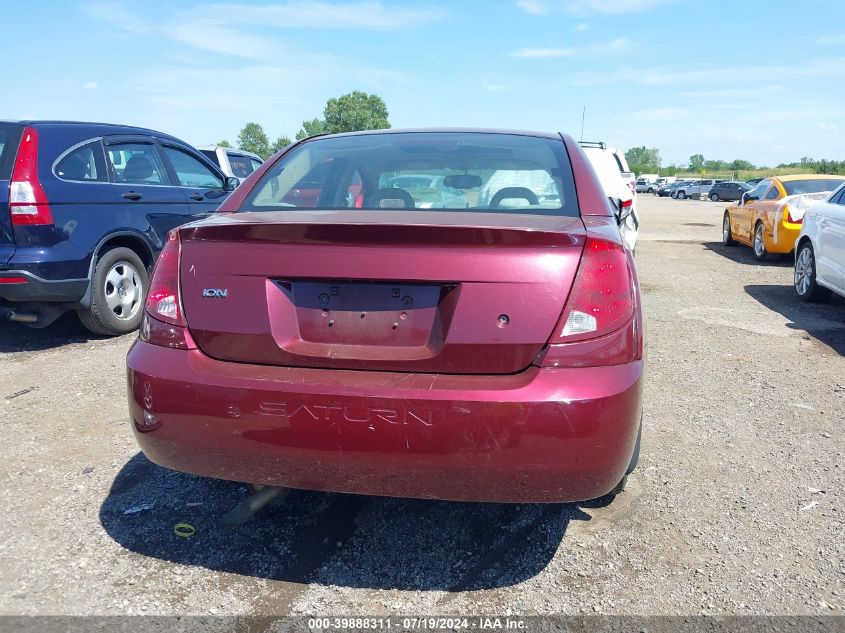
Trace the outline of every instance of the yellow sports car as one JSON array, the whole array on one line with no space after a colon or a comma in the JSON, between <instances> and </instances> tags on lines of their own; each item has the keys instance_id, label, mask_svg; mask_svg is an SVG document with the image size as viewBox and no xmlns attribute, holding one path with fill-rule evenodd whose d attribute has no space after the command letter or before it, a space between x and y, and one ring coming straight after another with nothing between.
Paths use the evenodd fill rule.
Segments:
<instances>
[{"instance_id":1,"label":"yellow sports car","mask_svg":"<svg viewBox=\"0 0 845 633\"><path fill-rule=\"evenodd\" d=\"M745 193L737 203L726 208L724 212L722 242L726 245L732 245L738 242L753 247L755 259L764 260L771 254L784 254L792 252L799 234L805 208L809 203L822 199L845 181L845 176L805 174L799 175L770 177L763 180L753 189Z\"/></svg>"}]
</instances>

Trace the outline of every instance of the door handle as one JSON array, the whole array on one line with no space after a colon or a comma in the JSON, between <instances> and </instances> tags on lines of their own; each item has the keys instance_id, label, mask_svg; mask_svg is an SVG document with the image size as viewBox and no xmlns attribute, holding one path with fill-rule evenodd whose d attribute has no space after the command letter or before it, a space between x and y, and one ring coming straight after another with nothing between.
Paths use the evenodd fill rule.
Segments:
<instances>
[{"instance_id":1,"label":"door handle","mask_svg":"<svg viewBox=\"0 0 845 633\"><path fill-rule=\"evenodd\" d=\"M201 194L195 193L190 195L190 199L197 201L203 201L205 197Z\"/></svg>"},{"instance_id":2,"label":"door handle","mask_svg":"<svg viewBox=\"0 0 845 633\"><path fill-rule=\"evenodd\" d=\"M143 196L139 193L133 191L129 191L122 194L121 195L122 198L131 200L135 201L140 200Z\"/></svg>"}]
</instances>

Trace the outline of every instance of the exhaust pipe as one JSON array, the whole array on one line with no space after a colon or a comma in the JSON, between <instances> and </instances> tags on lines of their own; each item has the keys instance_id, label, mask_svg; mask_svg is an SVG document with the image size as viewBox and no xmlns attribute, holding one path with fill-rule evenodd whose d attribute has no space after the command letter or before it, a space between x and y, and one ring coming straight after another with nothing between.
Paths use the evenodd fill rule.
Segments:
<instances>
[{"instance_id":1,"label":"exhaust pipe","mask_svg":"<svg viewBox=\"0 0 845 633\"><path fill-rule=\"evenodd\" d=\"M39 319L39 315L31 313L18 313L12 310L10 310L7 316L8 320L15 322L29 324L37 323Z\"/></svg>"},{"instance_id":2,"label":"exhaust pipe","mask_svg":"<svg viewBox=\"0 0 845 633\"><path fill-rule=\"evenodd\" d=\"M274 486L264 486L255 492L224 516L221 521L223 524L231 526L242 524L249 520L257 512L273 500L287 496L290 492L289 488Z\"/></svg>"}]
</instances>

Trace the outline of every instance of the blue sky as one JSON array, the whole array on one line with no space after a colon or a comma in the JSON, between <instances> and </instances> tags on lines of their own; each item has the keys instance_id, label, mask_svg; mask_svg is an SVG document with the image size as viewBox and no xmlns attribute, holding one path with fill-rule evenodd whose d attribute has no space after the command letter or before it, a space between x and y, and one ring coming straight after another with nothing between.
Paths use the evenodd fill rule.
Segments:
<instances>
[{"instance_id":1,"label":"blue sky","mask_svg":"<svg viewBox=\"0 0 845 633\"><path fill-rule=\"evenodd\" d=\"M688 0L431 0L411 2L341 0L222 3L177 0L50 2L37 0L5 6L0 54L6 63L0 118L51 118L93 120L141 125L168 132L198 146L235 137L245 121L259 121L271 137L295 134L303 119L319 116L327 99L358 88L385 98L393 127L466 126L559 130L579 136L582 108L586 107L585 140L602 140L623 148L639 145L659 148L664 162L685 162L693 152L724 159L744 158L768 166L806 156L845 159L845 45L842 0L697 2Z\"/></svg>"}]
</instances>

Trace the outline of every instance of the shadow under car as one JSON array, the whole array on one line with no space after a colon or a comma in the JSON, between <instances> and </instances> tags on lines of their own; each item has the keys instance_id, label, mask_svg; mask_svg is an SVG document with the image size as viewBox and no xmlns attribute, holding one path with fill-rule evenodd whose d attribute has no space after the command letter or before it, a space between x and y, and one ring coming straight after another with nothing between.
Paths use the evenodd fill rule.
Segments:
<instances>
[{"instance_id":1,"label":"shadow under car","mask_svg":"<svg viewBox=\"0 0 845 633\"><path fill-rule=\"evenodd\" d=\"M792 285L746 285L745 291L764 306L782 315L789 321L787 328L803 331L826 345L841 355L845 356L845 299L834 295L826 303L808 303L800 301Z\"/></svg>"},{"instance_id":2,"label":"shadow under car","mask_svg":"<svg viewBox=\"0 0 845 633\"><path fill-rule=\"evenodd\" d=\"M170 562L265 579L360 588L455 591L494 588L518 584L542 571L557 551L570 520L591 520L581 508L604 507L614 498L609 496L582 504L521 504L464 503L296 491L264 508L245 524L232 527L221 524L220 518L248 495L247 485L184 474L158 467L139 452L121 469L100 509L100 520L107 533L122 546L134 552ZM177 523L188 523L197 530L191 538L178 537L173 530Z\"/></svg>"}]
</instances>

